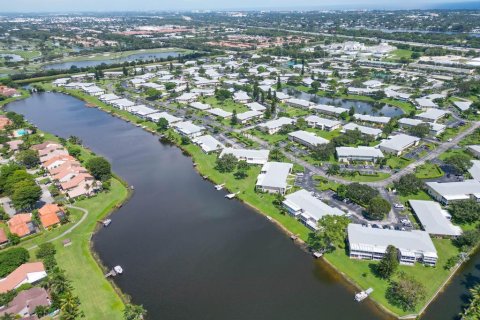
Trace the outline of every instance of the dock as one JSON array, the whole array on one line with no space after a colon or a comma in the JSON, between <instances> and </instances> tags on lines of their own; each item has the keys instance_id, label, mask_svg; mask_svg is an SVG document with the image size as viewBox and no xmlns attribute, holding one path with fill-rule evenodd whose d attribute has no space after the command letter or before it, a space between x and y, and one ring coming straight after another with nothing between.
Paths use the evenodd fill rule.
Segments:
<instances>
[{"instance_id":1,"label":"dock","mask_svg":"<svg viewBox=\"0 0 480 320\"><path fill-rule=\"evenodd\" d=\"M316 258L318 259L319 258L323 256L323 253L318 251L314 251L312 255Z\"/></svg>"},{"instance_id":2,"label":"dock","mask_svg":"<svg viewBox=\"0 0 480 320\"><path fill-rule=\"evenodd\" d=\"M222 190L225 185L225 183L222 184L216 185L215 184L215 189L218 191Z\"/></svg>"},{"instance_id":3,"label":"dock","mask_svg":"<svg viewBox=\"0 0 480 320\"><path fill-rule=\"evenodd\" d=\"M367 298L373 291L373 288L368 288L367 290L359 292L360 293L355 294L355 300L358 302L360 302Z\"/></svg>"},{"instance_id":4,"label":"dock","mask_svg":"<svg viewBox=\"0 0 480 320\"><path fill-rule=\"evenodd\" d=\"M105 275L106 278L110 277L114 277L118 275L123 273L123 268L119 265L118 265L113 268L107 273Z\"/></svg>"},{"instance_id":5,"label":"dock","mask_svg":"<svg viewBox=\"0 0 480 320\"><path fill-rule=\"evenodd\" d=\"M233 193L225 195L225 198L230 199L231 199L235 198L238 193L239 195L239 192L235 192L237 193Z\"/></svg>"},{"instance_id":6,"label":"dock","mask_svg":"<svg viewBox=\"0 0 480 320\"><path fill-rule=\"evenodd\" d=\"M111 219L107 219L102 222L102 223L104 227L108 227L111 223L112 221Z\"/></svg>"}]
</instances>

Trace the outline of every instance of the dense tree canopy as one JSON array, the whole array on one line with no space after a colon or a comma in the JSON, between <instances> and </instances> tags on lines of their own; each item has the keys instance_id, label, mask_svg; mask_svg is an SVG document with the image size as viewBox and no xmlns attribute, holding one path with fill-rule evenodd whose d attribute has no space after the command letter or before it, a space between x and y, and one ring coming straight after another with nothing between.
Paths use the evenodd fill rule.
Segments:
<instances>
[{"instance_id":1,"label":"dense tree canopy","mask_svg":"<svg viewBox=\"0 0 480 320\"><path fill-rule=\"evenodd\" d=\"M398 256L398 249L391 245L389 245L384 256L377 266L376 271L381 278L387 279L391 277L395 272L398 268L399 263Z\"/></svg>"},{"instance_id":2,"label":"dense tree canopy","mask_svg":"<svg viewBox=\"0 0 480 320\"><path fill-rule=\"evenodd\" d=\"M109 162L104 158L102 157L93 157L86 162L86 167L97 180L106 181L110 179L111 175L111 166Z\"/></svg>"},{"instance_id":3,"label":"dense tree canopy","mask_svg":"<svg viewBox=\"0 0 480 320\"><path fill-rule=\"evenodd\" d=\"M417 194L423 187L424 184L422 180L416 177L415 174L406 174L396 181L394 181L394 186L396 190L400 195L405 196L413 194Z\"/></svg>"},{"instance_id":4,"label":"dense tree canopy","mask_svg":"<svg viewBox=\"0 0 480 320\"><path fill-rule=\"evenodd\" d=\"M319 228L316 232L310 233L307 242L310 247L315 250L330 251L334 250L336 247L343 248L345 247L346 229L350 221L347 217L343 216L330 215L326 215L321 218L318 223Z\"/></svg>"},{"instance_id":5,"label":"dense tree canopy","mask_svg":"<svg viewBox=\"0 0 480 320\"><path fill-rule=\"evenodd\" d=\"M424 299L426 294L424 286L417 280L411 276L403 272L401 272L396 279L391 281L388 289L387 290L387 297L390 302L391 303L401 308L405 311L413 311L420 301Z\"/></svg>"}]
</instances>

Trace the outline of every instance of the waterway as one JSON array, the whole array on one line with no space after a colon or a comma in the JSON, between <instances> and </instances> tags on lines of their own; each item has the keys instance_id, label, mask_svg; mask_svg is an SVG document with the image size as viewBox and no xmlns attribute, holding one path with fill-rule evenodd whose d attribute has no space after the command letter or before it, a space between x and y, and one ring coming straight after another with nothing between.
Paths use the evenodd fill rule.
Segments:
<instances>
[{"instance_id":1,"label":"waterway","mask_svg":"<svg viewBox=\"0 0 480 320\"><path fill-rule=\"evenodd\" d=\"M53 63L44 65L42 69L49 70L65 70L70 69L73 65L79 68L83 68L94 67L103 64L113 64L125 62L129 61L150 60L163 58L174 57L178 57L181 53L174 51L168 51L170 52L144 53L140 53L134 54L119 58L110 58L105 55L105 59L97 60L83 60L67 62Z\"/></svg>"},{"instance_id":2,"label":"waterway","mask_svg":"<svg viewBox=\"0 0 480 320\"><path fill-rule=\"evenodd\" d=\"M114 171L136 188L133 197L112 216L113 223L95 235L93 239L95 249L106 266L122 265L125 274L114 279L121 289L137 304L143 304L148 311L150 319L276 319L386 319L369 300L359 304L353 301L353 290L321 260L314 260L299 248L273 224L249 207L235 200L226 200L223 192L215 191L212 184L202 179L193 168L191 159L182 153L177 147L159 142L157 137L133 125L94 108L86 108L84 102L70 96L57 93L41 93L24 100L10 103L7 108L22 114L41 129L66 138L71 135L79 136L85 145L111 162ZM428 319L450 319L460 311L461 299L466 290L462 283L466 278L477 279L480 275L478 266L480 259L478 255L470 261L474 268L466 268L442 297L442 304L435 303L429 312Z\"/></svg>"},{"instance_id":3,"label":"waterway","mask_svg":"<svg viewBox=\"0 0 480 320\"><path fill-rule=\"evenodd\" d=\"M362 101L334 98L324 97L290 88L287 88L282 91L285 93L300 99L311 101L317 104L322 104L331 105L344 108L349 109L353 107L356 113L361 114L366 114L374 116L382 116L393 117L402 115L404 113L402 109L397 107L392 106L385 104L377 107L372 103Z\"/></svg>"}]
</instances>

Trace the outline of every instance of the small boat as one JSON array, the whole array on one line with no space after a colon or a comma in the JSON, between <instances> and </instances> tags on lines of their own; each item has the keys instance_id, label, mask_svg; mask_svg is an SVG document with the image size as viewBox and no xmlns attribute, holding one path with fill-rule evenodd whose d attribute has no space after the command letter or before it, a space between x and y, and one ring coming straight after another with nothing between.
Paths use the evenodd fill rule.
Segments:
<instances>
[{"instance_id":1,"label":"small boat","mask_svg":"<svg viewBox=\"0 0 480 320\"><path fill-rule=\"evenodd\" d=\"M107 219L102 222L104 227L108 227L111 223L112 221L111 219Z\"/></svg>"},{"instance_id":2,"label":"small boat","mask_svg":"<svg viewBox=\"0 0 480 320\"><path fill-rule=\"evenodd\" d=\"M360 302L367 298L373 291L373 289L372 288L368 288L367 290L359 292L360 293L355 294L355 300L358 302Z\"/></svg>"},{"instance_id":3,"label":"small boat","mask_svg":"<svg viewBox=\"0 0 480 320\"><path fill-rule=\"evenodd\" d=\"M270 216L266 216L267 219L271 221L273 221L273 220Z\"/></svg>"},{"instance_id":4,"label":"small boat","mask_svg":"<svg viewBox=\"0 0 480 320\"><path fill-rule=\"evenodd\" d=\"M323 256L323 253L318 251L314 251L316 252L313 252L313 257L317 258L317 259Z\"/></svg>"},{"instance_id":5,"label":"small boat","mask_svg":"<svg viewBox=\"0 0 480 320\"><path fill-rule=\"evenodd\" d=\"M220 185L215 185L215 189L218 191L222 190L225 184L218 184Z\"/></svg>"},{"instance_id":6,"label":"small boat","mask_svg":"<svg viewBox=\"0 0 480 320\"><path fill-rule=\"evenodd\" d=\"M298 236L292 234L290 237L292 241L293 240L294 241L298 239Z\"/></svg>"},{"instance_id":7,"label":"small boat","mask_svg":"<svg viewBox=\"0 0 480 320\"><path fill-rule=\"evenodd\" d=\"M122 274L123 272L123 268L119 265L116 266L112 269L118 274Z\"/></svg>"},{"instance_id":8,"label":"small boat","mask_svg":"<svg viewBox=\"0 0 480 320\"><path fill-rule=\"evenodd\" d=\"M132 190L134 190L135 189L133 185L131 185L130 188Z\"/></svg>"},{"instance_id":9,"label":"small boat","mask_svg":"<svg viewBox=\"0 0 480 320\"><path fill-rule=\"evenodd\" d=\"M229 199L233 199L238 193L237 191L237 193L233 193L225 195L225 198Z\"/></svg>"},{"instance_id":10,"label":"small boat","mask_svg":"<svg viewBox=\"0 0 480 320\"><path fill-rule=\"evenodd\" d=\"M208 179L208 175L206 175L204 176L203 177L204 180Z\"/></svg>"}]
</instances>

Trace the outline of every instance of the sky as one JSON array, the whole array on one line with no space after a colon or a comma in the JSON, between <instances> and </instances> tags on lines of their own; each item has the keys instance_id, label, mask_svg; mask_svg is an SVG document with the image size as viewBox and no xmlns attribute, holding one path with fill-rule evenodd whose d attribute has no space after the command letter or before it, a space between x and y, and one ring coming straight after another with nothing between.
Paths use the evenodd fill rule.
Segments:
<instances>
[{"instance_id":1,"label":"sky","mask_svg":"<svg viewBox=\"0 0 480 320\"><path fill-rule=\"evenodd\" d=\"M180 10L204 10L209 9L216 10L253 9L287 9L291 10L314 9L425 9L433 8L440 4L449 3L456 3L461 7L461 3L469 2L469 0L377 0L297 0L293 2L290 0L237 0L0 0L0 14L3 12L64 12L87 11L146 11L159 10L163 11Z\"/></svg>"}]
</instances>

